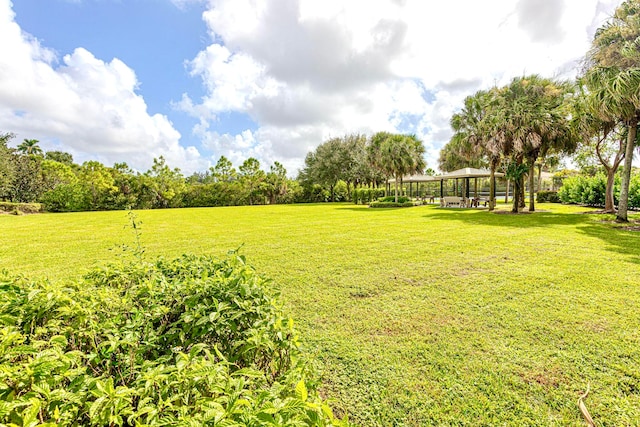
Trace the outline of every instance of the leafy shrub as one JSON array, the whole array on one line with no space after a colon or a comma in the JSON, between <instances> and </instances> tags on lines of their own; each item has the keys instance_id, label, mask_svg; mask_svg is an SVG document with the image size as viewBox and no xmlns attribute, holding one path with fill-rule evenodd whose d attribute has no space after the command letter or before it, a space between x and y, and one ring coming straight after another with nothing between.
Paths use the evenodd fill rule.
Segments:
<instances>
[{"instance_id":1,"label":"leafy shrub","mask_svg":"<svg viewBox=\"0 0 640 427\"><path fill-rule=\"evenodd\" d=\"M394 194L390 196L383 197L378 199L378 202L392 202L396 203ZM409 202L412 200L408 197L404 196L398 196L398 198L397 203L401 203L400 204Z\"/></svg>"},{"instance_id":2,"label":"leafy shrub","mask_svg":"<svg viewBox=\"0 0 640 427\"><path fill-rule=\"evenodd\" d=\"M603 173L599 173L592 177L580 175L569 177L565 179L563 185L558 192L558 196L563 203L579 204L591 206L605 206L606 177ZM632 176L629 195L629 207L640 207L632 196L632 192L631 188L639 178ZM614 194L615 202L618 202L620 180L617 176L614 186Z\"/></svg>"},{"instance_id":3,"label":"leafy shrub","mask_svg":"<svg viewBox=\"0 0 640 427\"><path fill-rule=\"evenodd\" d=\"M406 202L397 202L399 203L391 202L378 201L376 202L372 202L370 205L371 208L388 208L409 207L413 207L414 203L410 201Z\"/></svg>"},{"instance_id":4,"label":"leafy shrub","mask_svg":"<svg viewBox=\"0 0 640 427\"><path fill-rule=\"evenodd\" d=\"M636 209L640 209L640 174L633 174L630 181L629 192L629 207Z\"/></svg>"},{"instance_id":5,"label":"leafy shrub","mask_svg":"<svg viewBox=\"0 0 640 427\"><path fill-rule=\"evenodd\" d=\"M538 203L560 203L561 201L557 191L539 191L537 194L537 199L536 197Z\"/></svg>"},{"instance_id":6,"label":"leafy shrub","mask_svg":"<svg viewBox=\"0 0 640 427\"><path fill-rule=\"evenodd\" d=\"M0 273L0 424L23 426L32 425L153 426L186 425L299 425L319 426L347 425L347 421L335 420L328 406L318 398L311 364L300 351L292 321L283 316L270 282L259 275L236 252L220 262L209 257L187 255L171 260L159 259L152 263L143 262L139 251L135 262L122 262L95 269L79 282L60 285L11 277L5 272Z\"/></svg>"},{"instance_id":7,"label":"leafy shrub","mask_svg":"<svg viewBox=\"0 0 640 427\"><path fill-rule=\"evenodd\" d=\"M42 205L39 203L22 203L4 202L0 202L0 211L9 212L13 212L18 211L22 213L37 213L42 211Z\"/></svg>"}]
</instances>

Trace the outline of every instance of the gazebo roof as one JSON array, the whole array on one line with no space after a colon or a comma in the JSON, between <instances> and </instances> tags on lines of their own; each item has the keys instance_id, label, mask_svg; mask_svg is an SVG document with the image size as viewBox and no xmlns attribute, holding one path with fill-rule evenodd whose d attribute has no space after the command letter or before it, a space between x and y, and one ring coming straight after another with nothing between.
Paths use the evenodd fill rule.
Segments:
<instances>
[{"instance_id":1,"label":"gazebo roof","mask_svg":"<svg viewBox=\"0 0 640 427\"><path fill-rule=\"evenodd\" d=\"M445 173L437 176L421 175L412 175L403 177L402 182L406 183L417 182L444 181L442 180L461 178L486 178L490 177L490 172L488 169L464 168L454 171ZM504 173L495 172L495 177L503 177ZM388 183L395 183L395 179L388 179Z\"/></svg>"},{"instance_id":2,"label":"gazebo roof","mask_svg":"<svg viewBox=\"0 0 640 427\"><path fill-rule=\"evenodd\" d=\"M468 168L465 168L454 171L445 173L437 178L445 179L456 178L475 178L490 177L490 170L486 169ZM503 173L495 172L494 175L496 177L502 177L505 175Z\"/></svg>"}]
</instances>

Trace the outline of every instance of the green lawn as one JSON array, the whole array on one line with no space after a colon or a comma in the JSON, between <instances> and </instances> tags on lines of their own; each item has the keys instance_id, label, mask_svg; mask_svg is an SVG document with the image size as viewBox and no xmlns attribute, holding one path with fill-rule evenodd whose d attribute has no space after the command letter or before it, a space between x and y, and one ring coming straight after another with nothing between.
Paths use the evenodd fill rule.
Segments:
<instances>
[{"instance_id":1,"label":"green lawn","mask_svg":"<svg viewBox=\"0 0 640 427\"><path fill-rule=\"evenodd\" d=\"M536 206L544 211L529 215L498 215L481 210L447 209L429 206L401 209L374 209L346 204L323 204L141 211L142 237L147 256L204 253L220 255L239 247L257 269L274 280L282 291L281 301L296 320L307 349L323 363L323 394L339 414L348 413L352 421L362 426L491 425L584 425L576 401L589 384L592 391L585 401L598 426L640 426L640 233L617 228L609 216L583 214L585 208L546 204ZM0 267L30 276L63 280L79 276L89 266L107 261L122 252L116 246L134 242L125 212L86 213L0 216Z\"/></svg>"}]
</instances>

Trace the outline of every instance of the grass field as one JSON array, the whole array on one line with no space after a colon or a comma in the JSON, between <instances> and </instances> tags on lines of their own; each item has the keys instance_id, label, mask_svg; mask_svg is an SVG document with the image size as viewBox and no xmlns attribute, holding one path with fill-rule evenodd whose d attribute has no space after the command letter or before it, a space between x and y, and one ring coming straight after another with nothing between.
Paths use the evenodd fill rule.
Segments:
<instances>
[{"instance_id":1,"label":"grass field","mask_svg":"<svg viewBox=\"0 0 640 427\"><path fill-rule=\"evenodd\" d=\"M361 426L495 425L584 426L576 401L589 385L591 392L585 402L598 426L640 426L640 233L617 228L609 216L583 214L585 208L546 204L536 206L544 211L529 215L499 215L480 210L448 209L427 206L404 209L374 209L346 204L326 204L139 211L146 256L209 253L220 255L241 246L250 263L275 281L282 292L281 302L296 321L308 351L316 355L323 368L323 394L337 411ZM125 212L82 213L0 216L0 267L33 277L67 280L80 276L89 266L113 259L120 251L115 246L134 242Z\"/></svg>"}]
</instances>

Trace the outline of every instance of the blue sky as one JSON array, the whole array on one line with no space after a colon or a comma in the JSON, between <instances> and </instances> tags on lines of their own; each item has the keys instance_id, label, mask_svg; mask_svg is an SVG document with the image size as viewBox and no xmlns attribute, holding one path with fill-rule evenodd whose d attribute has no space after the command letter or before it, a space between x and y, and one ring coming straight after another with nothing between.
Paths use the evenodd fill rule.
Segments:
<instances>
[{"instance_id":1,"label":"blue sky","mask_svg":"<svg viewBox=\"0 0 640 427\"><path fill-rule=\"evenodd\" d=\"M26 137L39 139L43 148L70 151L78 162L96 158L108 165L123 161L142 172L160 155L186 173L205 170L224 154L237 165L250 156L258 158L266 170L275 160L284 164L292 176L302 166L305 154L328 138L356 132L370 134L380 130L416 133L426 144L428 166L436 168L438 151L450 138L449 119L467 95L526 73L571 79L595 31L619 4L619 0L496 0L488 3L471 0L440 2L381 0L175 0L0 0L0 131L17 133L16 144Z\"/></svg>"}]
</instances>

